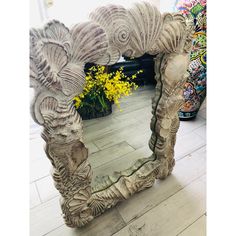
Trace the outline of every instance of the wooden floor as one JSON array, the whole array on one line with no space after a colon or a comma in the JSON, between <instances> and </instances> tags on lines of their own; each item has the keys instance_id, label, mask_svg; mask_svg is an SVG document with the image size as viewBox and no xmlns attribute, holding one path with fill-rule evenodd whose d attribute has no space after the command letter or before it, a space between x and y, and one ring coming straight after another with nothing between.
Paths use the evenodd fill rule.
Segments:
<instances>
[{"instance_id":1,"label":"wooden floor","mask_svg":"<svg viewBox=\"0 0 236 236\"><path fill-rule=\"evenodd\" d=\"M81 229L71 229L64 225L59 204L59 195L53 184L50 174L51 165L43 150L44 141L40 138L40 128L31 120L30 148L30 236L107 236L111 235L120 236L195 236L204 236L206 225L206 189L205 185L206 165L206 105L204 102L196 120L181 122L177 137L175 152L176 164L172 175L163 181L156 181L153 187L135 195L125 202L121 203L94 220L87 226ZM84 132L86 145L89 149L89 159L94 171L94 175L99 175L126 168L135 160L141 157L148 157L151 153L147 144L151 134L149 126L151 115L151 99L155 88L147 86L136 91L133 95L122 100L122 112L113 106L113 114L107 117L88 121L84 121Z\"/></svg>"}]
</instances>

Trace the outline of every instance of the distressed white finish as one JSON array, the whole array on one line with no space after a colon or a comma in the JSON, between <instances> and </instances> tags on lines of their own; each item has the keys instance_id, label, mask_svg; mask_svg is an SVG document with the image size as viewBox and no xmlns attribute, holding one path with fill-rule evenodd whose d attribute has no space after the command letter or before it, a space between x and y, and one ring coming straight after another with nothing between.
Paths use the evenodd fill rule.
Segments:
<instances>
[{"instance_id":1,"label":"distressed white finish","mask_svg":"<svg viewBox=\"0 0 236 236\"><path fill-rule=\"evenodd\" d=\"M195 142L196 134L195 132L199 130L198 134L204 125L196 129L195 124L201 119L197 116L196 120L187 121L180 121L180 127L185 131L185 135L178 131L177 136L177 141L175 147L175 157L176 163L172 173L169 177L164 180L157 180L151 188L134 195L130 198L96 218L90 223L81 228L76 229L67 227L61 220L56 217L56 212L61 218L61 210L58 203L58 200L54 201L54 199L47 200L48 205L56 204L56 208L49 209L47 214L57 222L57 226L51 224L44 216L45 212L40 211L44 207L46 202L41 203L32 209L34 213L31 217L31 221L35 223L34 218L38 221L37 226L30 224L31 231L30 235L34 236L53 235L71 236L72 235L88 236L90 234L94 236L99 235L109 236L112 234L106 233L106 226L112 232L116 232L122 228L116 228L113 221L109 216L111 212L117 215L116 220L119 222L123 221L127 222L125 226L128 225L138 218L145 214L148 216L151 209L161 203L166 201L171 196L177 194L179 190L187 187L190 183L206 173L206 147L206 140L202 139L204 142L200 149L198 144ZM88 134L87 129L89 126L93 126L95 130L89 130L89 134L96 130L100 130L100 124L106 121L116 120L117 114L129 114L128 119L137 118L136 125L139 126L139 116L143 117L142 123L143 124L143 130L137 130L132 137L141 137L139 143L143 145L135 150L113 160L109 161L110 154L105 154L103 149L97 152L97 158L102 151L107 157L107 162L97 168L93 168L93 178L97 175L112 174L114 170L118 171L126 168L132 164L137 159L150 156L151 152L147 144L150 137L149 120L150 122L151 106L145 116L142 109L140 109L130 112L123 107L131 107L138 98L142 104L142 97L146 97L149 93L149 100L152 97L155 89L153 86L144 86L135 91L132 96L126 97L121 99L121 106L124 112L117 112L120 110L113 105L113 111L111 115L102 118L94 119L95 124L90 125L90 120L83 121L84 125L84 138ZM109 125L111 131L107 134L112 141L123 136L122 131L125 130L130 132L134 129L128 126L124 128L123 126L117 129L122 123L118 122ZM40 198L45 191L41 192L42 188L47 189L53 182L49 172L47 178L48 182L47 184L45 178L38 178L36 182ZM188 140L188 146L186 154L182 152L182 144ZM55 189L55 196L59 196L59 192L53 187L48 192L47 199L51 198L51 191ZM114 153L118 151L118 145L108 148ZM166 214L166 222L173 216L170 212ZM189 226L202 215L200 213L193 221L189 222ZM37 150L43 149L42 145L38 142ZM124 135L123 142L130 144ZM39 225L44 231L37 231ZM147 133L146 138L142 136L143 132ZM156 216L161 215L161 212L157 212ZM34 162L32 155L30 160ZM91 154L88 158L90 163ZM39 170L44 167L38 166ZM39 182L42 182L39 189ZM146 107L144 102L142 107ZM198 204L194 206L198 209ZM91 140L95 141L97 137ZM39 214L42 214L39 220ZM166 228L164 232L169 231ZM184 224L185 219L181 222ZM35 138L40 140L40 137ZM157 226L160 224L157 222ZM102 226L103 230L100 230ZM45 159L44 155L42 158Z\"/></svg>"},{"instance_id":2,"label":"distressed white finish","mask_svg":"<svg viewBox=\"0 0 236 236\"><path fill-rule=\"evenodd\" d=\"M74 25L70 30L63 24L54 20L45 25L44 29L32 29L30 33L30 69L31 85L35 90L35 96L31 106L31 113L34 120L45 128L41 134L46 143L45 151L53 166L53 177L56 187L61 194L61 206L66 224L71 227L79 227L85 225L94 218L115 205L119 202L128 198L135 193L152 186L155 180L166 178L172 171L174 164L174 148L179 122L177 112L182 104L182 87L186 79L189 60L188 55L191 44L192 29L191 25L186 23L183 17L178 14L167 14L161 15L157 8L147 3L141 3L128 10L120 6L111 5L97 9L91 15L91 21ZM100 64L112 64L119 60L121 55L136 57L142 56L145 52L154 55L158 54L155 59L155 65L157 85L155 95L152 102L151 137L149 144L152 154L149 158L138 159L130 168L119 172L115 172L111 175L97 178L91 188L92 174L91 166L88 161L88 151L84 143L82 135L82 120L72 104L73 97L82 91L85 83L84 65L88 62L92 62Z\"/></svg>"}]
</instances>

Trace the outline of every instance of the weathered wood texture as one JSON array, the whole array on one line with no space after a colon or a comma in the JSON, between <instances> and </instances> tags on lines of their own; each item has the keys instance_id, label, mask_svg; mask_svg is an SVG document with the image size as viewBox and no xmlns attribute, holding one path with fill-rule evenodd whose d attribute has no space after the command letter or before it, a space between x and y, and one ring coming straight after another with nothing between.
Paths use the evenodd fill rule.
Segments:
<instances>
[{"instance_id":1,"label":"weathered wood texture","mask_svg":"<svg viewBox=\"0 0 236 236\"><path fill-rule=\"evenodd\" d=\"M180 14L165 14L161 15L157 8L147 3L136 4L130 9L126 9L120 6L110 5L96 9L90 16L90 21L74 25L70 30L63 24L55 20L46 24L43 29L30 29L30 69L31 85L35 90L35 96L31 106L31 113L34 120L44 127L42 136L46 143L45 151L53 167L53 177L55 184L61 195L61 206L66 224L71 227L79 227L85 225L95 217L99 215L119 202L128 198L135 193L152 186L155 180L167 177L172 171L174 164L174 147L179 123L177 112L182 104L182 88L187 76L187 69L189 61L189 52L191 45L192 25L186 22ZM150 157L137 160L130 168L96 179L92 189L92 171L88 159L88 150L84 143L82 135L82 121L80 116L73 106L72 101L73 97L82 91L85 83L84 65L88 62L106 65L113 64L118 61L121 55L132 57L141 57L145 53L156 55L155 62L156 77L157 83L155 95L152 102L152 115L151 126L152 134L149 145L153 153Z\"/></svg>"}]
</instances>

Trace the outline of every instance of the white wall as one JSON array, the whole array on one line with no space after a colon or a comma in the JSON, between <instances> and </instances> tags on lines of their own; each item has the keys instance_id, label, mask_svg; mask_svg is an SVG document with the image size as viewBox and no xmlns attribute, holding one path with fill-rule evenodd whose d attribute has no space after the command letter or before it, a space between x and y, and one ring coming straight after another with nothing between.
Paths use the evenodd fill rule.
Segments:
<instances>
[{"instance_id":1,"label":"white wall","mask_svg":"<svg viewBox=\"0 0 236 236\"><path fill-rule=\"evenodd\" d=\"M69 27L75 23L82 22L88 20L89 13L98 7L103 5L112 4L122 5L127 8L131 7L133 3L137 2L141 2L144 0L53 0L53 4L51 7L47 8L45 4L45 0L30 0L30 27L37 27L50 20L51 19L56 19L62 22ZM160 10L160 1L164 0L145 0L157 6ZM43 5L43 10L42 8Z\"/></svg>"},{"instance_id":2,"label":"white wall","mask_svg":"<svg viewBox=\"0 0 236 236\"><path fill-rule=\"evenodd\" d=\"M51 19L56 19L62 22L69 27L74 24L79 22L83 22L88 20L88 14L99 6L110 4L117 4L122 5L127 8L131 7L133 3L137 2L141 2L144 0L52 0L54 4L50 7L46 7L45 0L30 0L30 27L38 27L43 25L43 24ZM176 0L146 0L159 8L161 12L174 12L174 7Z\"/></svg>"},{"instance_id":3,"label":"white wall","mask_svg":"<svg viewBox=\"0 0 236 236\"><path fill-rule=\"evenodd\" d=\"M174 9L176 1L177 0L160 0L160 8L161 12L171 12L175 11Z\"/></svg>"},{"instance_id":4,"label":"white wall","mask_svg":"<svg viewBox=\"0 0 236 236\"><path fill-rule=\"evenodd\" d=\"M40 12L38 4L38 0L30 0L30 27L38 27L42 25L42 20L40 16Z\"/></svg>"}]
</instances>

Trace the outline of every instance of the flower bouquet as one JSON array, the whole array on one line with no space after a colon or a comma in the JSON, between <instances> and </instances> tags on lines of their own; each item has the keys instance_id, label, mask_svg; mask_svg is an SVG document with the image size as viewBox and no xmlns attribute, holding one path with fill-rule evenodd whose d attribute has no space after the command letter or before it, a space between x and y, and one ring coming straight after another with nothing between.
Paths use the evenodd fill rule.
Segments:
<instances>
[{"instance_id":1,"label":"flower bouquet","mask_svg":"<svg viewBox=\"0 0 236 236\"><path fill-rule=\"evenodd\" d=\"M140 70L135 74L128 78L123 72L123 67L121 67L115 72L108 73L105 66L91 66L89 70L85 77L86 81L85 87L82 93L74 98L74 105L76 109L77 109L83 120L101 117L112 113L112 102L120 108L120 101L119 101L122 96L128 96L132 94L132 91L137 89L138 87L133 80L138 77L136 76L143 72Z\"/></svg>"}]
</instances>

